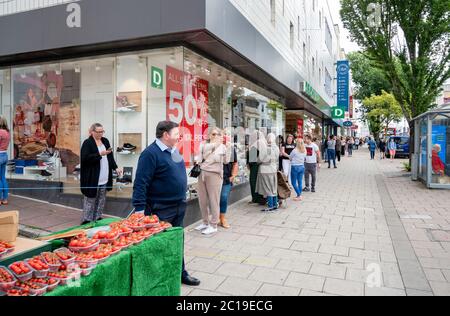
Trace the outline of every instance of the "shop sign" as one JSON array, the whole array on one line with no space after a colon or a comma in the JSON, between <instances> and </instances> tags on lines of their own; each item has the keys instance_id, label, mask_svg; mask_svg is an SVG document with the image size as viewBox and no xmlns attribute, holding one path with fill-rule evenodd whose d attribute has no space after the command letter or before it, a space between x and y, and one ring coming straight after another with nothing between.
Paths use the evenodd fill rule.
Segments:
<instances>
[{"instance_id":1,"label":"shop sign","mask_svg":"<svg viewBox=\"0 0 450 316\"><path fill-rule=\"evenodd\" d=\"M345 117L345 109L340 107L333 107L332 109L331 107L332 117L334 119L344 119Z\"/></svg>"},{"instance_id":2,"label":"shop sign","mask_svg":"<svg viewBox=\"0 0 450 316\"><path fill-rule=\"evenodd\" d=\"M151 84L152 88L159 89L163 90L163 82L164 74L163 70L152 66L151 71Z\"/></svg>"},{"instance_id":3,"label":"shop sign","mask_svg":"<svg viewBox=\"0 0 450 316\"><path fill-rule=\"evenodd\" d=\"M167 119L180 125L181 140L179 144L180 153L182 154L187 164L191 162L194 156L198 154L200 145L208 131L208 124L209 82L205 80L169 66L167 66L166 73L166 95Z\"/></svg>"},{"instance_id":4,"label":"shop sign","mask_svg":"<svg viewBox=\"0 0 450 316\"><path fill-rule=\"evenodd\" d=\"M349 95L350 85L350 65L348 60L344 60L342 61L338 61L337 64L337 106L344 108L346 112L349 110L350 99Z\"/></svg>"},{"instance_id":5,"label":"shop sign","mask_svg":"<svg viewBox=\"0 0 450 316\"><path fill-rule=\"evenodd\" d=\"M313 88L308 82L303 82L302 91L302 93L316 103L320 102L320 96Z\"/></svg>"},{"instance_id":6,"label":"shop sign","mask_svg":"<svg viewBox=\"0 0 450 316\"><path fill-rule=\"evenodd\" d=\"M67 17L66 22L68 28L81 28L81 7L79 3L70 3L66 8L66 12L70 13Z\"/></svg>"},{"instance_id":7,"label":"shop sign","mask_svg":"<svg viewBox=\"0 0 450 316\"><path fill-rule=\"evenodd\" d=\"M345 121L343 124L344 127L352 127L353 125L354 124L350 121Z\"/></svg>"},{"instance_id":8,"label":"shop sign","mask_svg":"<svg viewBox=\"0 0 450 316\"><path fill-rule=\"evenodd\" d=\"M353 125L351 128L351 130L358 130L359 128L359 126L357 125Z\"/></svg>"}]
</instances>

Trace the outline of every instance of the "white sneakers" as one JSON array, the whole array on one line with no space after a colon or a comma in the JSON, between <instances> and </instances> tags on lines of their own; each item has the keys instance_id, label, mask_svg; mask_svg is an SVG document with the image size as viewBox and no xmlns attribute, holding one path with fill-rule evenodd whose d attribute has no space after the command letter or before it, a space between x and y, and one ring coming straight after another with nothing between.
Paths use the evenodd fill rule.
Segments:
<instances>
[{"instance_id":1,"label":"white sneakers","mask_svg":"<svg viewBox=\"0 0 450 316\"><path fill-rule=\"evenodd\" d=\"M218 229L211 226L207 226L209 227L202 231L203 236L204 235L210 235L216 233L217 233Z\"/></svg>"},{"instance_id":2,"label":"white sneakers","mask_svg":"<svg viewBox=\"0 0 450 316\"><path fill-rule=\"evenodd\" d=\"M203 223L194 229L197 231L202 231L208 228L210 226L205 224L203 224Z\"/></svg>"},{"instance_id":3,"label":"white sneakers","mask_svg":"<svg viewBox=\"0 0 450 316\"><path fill-rule=\"evenodd\" d=\"M195 228L196 231L201 231L203 235L210 235L218 232L218 229L213 227L209 225L203 224L202 224Z\"/></svg>"}]
</instances>

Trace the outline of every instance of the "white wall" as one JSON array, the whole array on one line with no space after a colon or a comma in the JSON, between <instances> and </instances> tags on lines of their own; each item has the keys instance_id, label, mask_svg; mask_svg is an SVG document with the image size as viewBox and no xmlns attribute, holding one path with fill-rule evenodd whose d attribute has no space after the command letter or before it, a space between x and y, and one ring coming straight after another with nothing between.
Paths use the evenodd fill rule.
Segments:
<instances>
[{"instance_id":1,"label":"white wall","mask_svg":"<svg viewBox=\"0 0 450 316\"><path fill-rule=\"evenodd\" d=\"M8 15L17 13L39 9L52 6L73 2L80 0L0 0L0 16Z\"/></svg>"},{"instance_id":2,"label":"white wall","mask_svg":"<svg viewBox=\"0 0 450 316\"><path fill-rule=\"evenodd\" d=\"M276 13L275 26L271 21L271 15L270 0L229 0L249 21L277 50L314 88L330 106L335 103L334 96L330 96L326 93L324 85L325 81L325 67L333 79L336 78L336 68L334 64L338 58L338 40L327 2L336 0L275 0L276 6ZM333 49L331 55L325 43L325 21L327 21L332 35ZM290 45L290 23L294 24L294 49ZM315 58L316 68L315 73L312 72L312 57ZM303 43L306 43L306 61L303 55ZM332 85L333 94L336 89L334 79ZM322 18L319 25L320 11ZM316 5L313 11L313 1ZM322 71L319 77L319 67ZM300 26L297 24L300 19Z\"/></svg>"},{"instance_id":3,"label":"white wall","mask_svg":"<svg viewBox=\"0 0 450 316\"><path fill-rule=\"evenodd\" d=\"M105 137L109 139L112 143L114 140L113 115L114 95L113 72L113 63L111 62L106 64L102 64L100 69L96 70L96 63L86 63L81 65L81 144L89 135L88 130L93 123L100 123L103 125L106 132Z\"/></svg>"}]
</instances>

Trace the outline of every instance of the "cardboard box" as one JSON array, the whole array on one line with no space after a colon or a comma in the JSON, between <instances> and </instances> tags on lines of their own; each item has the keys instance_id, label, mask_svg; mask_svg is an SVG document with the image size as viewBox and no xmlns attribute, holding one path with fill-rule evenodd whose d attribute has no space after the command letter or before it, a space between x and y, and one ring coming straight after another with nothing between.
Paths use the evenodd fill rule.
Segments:
<instances>
[{"instance_id":1,"label":"cardboard box","mask_svg":"<svg viewBox=\"0 0 450 316\"><path fill-rule=\"evenodd\" d=\"M15 251L0 259L0 266L7 266L12 263L18 261L24 260L40 254L40 253L48 251L53 251L50 243L24 238L18 237L15 243Z\"/></svg>"},{"instance_id":2,"label":"cardboard box","mask_svg":"<svg viewBox=\"0 0 450 316\"><path fill-rule=\"evenodd\" d=\"M17 236L18 238L19 226L19 212L17 211L11 211L7 212L0 212L0 240L13 243L16 242Z\"/></svg>"}]
</instances>

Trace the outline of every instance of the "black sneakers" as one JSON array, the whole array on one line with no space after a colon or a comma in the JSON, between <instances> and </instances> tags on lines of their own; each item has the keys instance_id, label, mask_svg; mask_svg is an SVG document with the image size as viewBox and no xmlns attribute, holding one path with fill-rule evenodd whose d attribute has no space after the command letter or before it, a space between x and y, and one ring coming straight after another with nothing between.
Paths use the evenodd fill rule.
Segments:
<instances>
[{"instance_id":1,"label":"black sneakers","mask_svg":"<svg viewBox=\"0 0 450 316\"><path fill-rule=\"evenodd\" d=\"M137 149L137 146L133 145L129 143L125 143L123 147L124 150L132 151Z\"/></svg>"},{"instance_id":2,"label":"black sneakers","mask_svg":"<svg viewBox=\"0 0 450 316\"><path fill-rule=\"evenodd\" d=\"M309 187L305 187L303 190L303 192L310 192L310 191Z\"/></svg>"},{"instance_id":3,"label":"black sneakers","mask_svg":"<svg viewBox=\"0 0 450 316\"><path fill-rule=\"evenodd\" d=\"M48 177L52 176L53 175L46 170L42 170L41 172L41 176Z\"/></svg>"}]
</instances>

